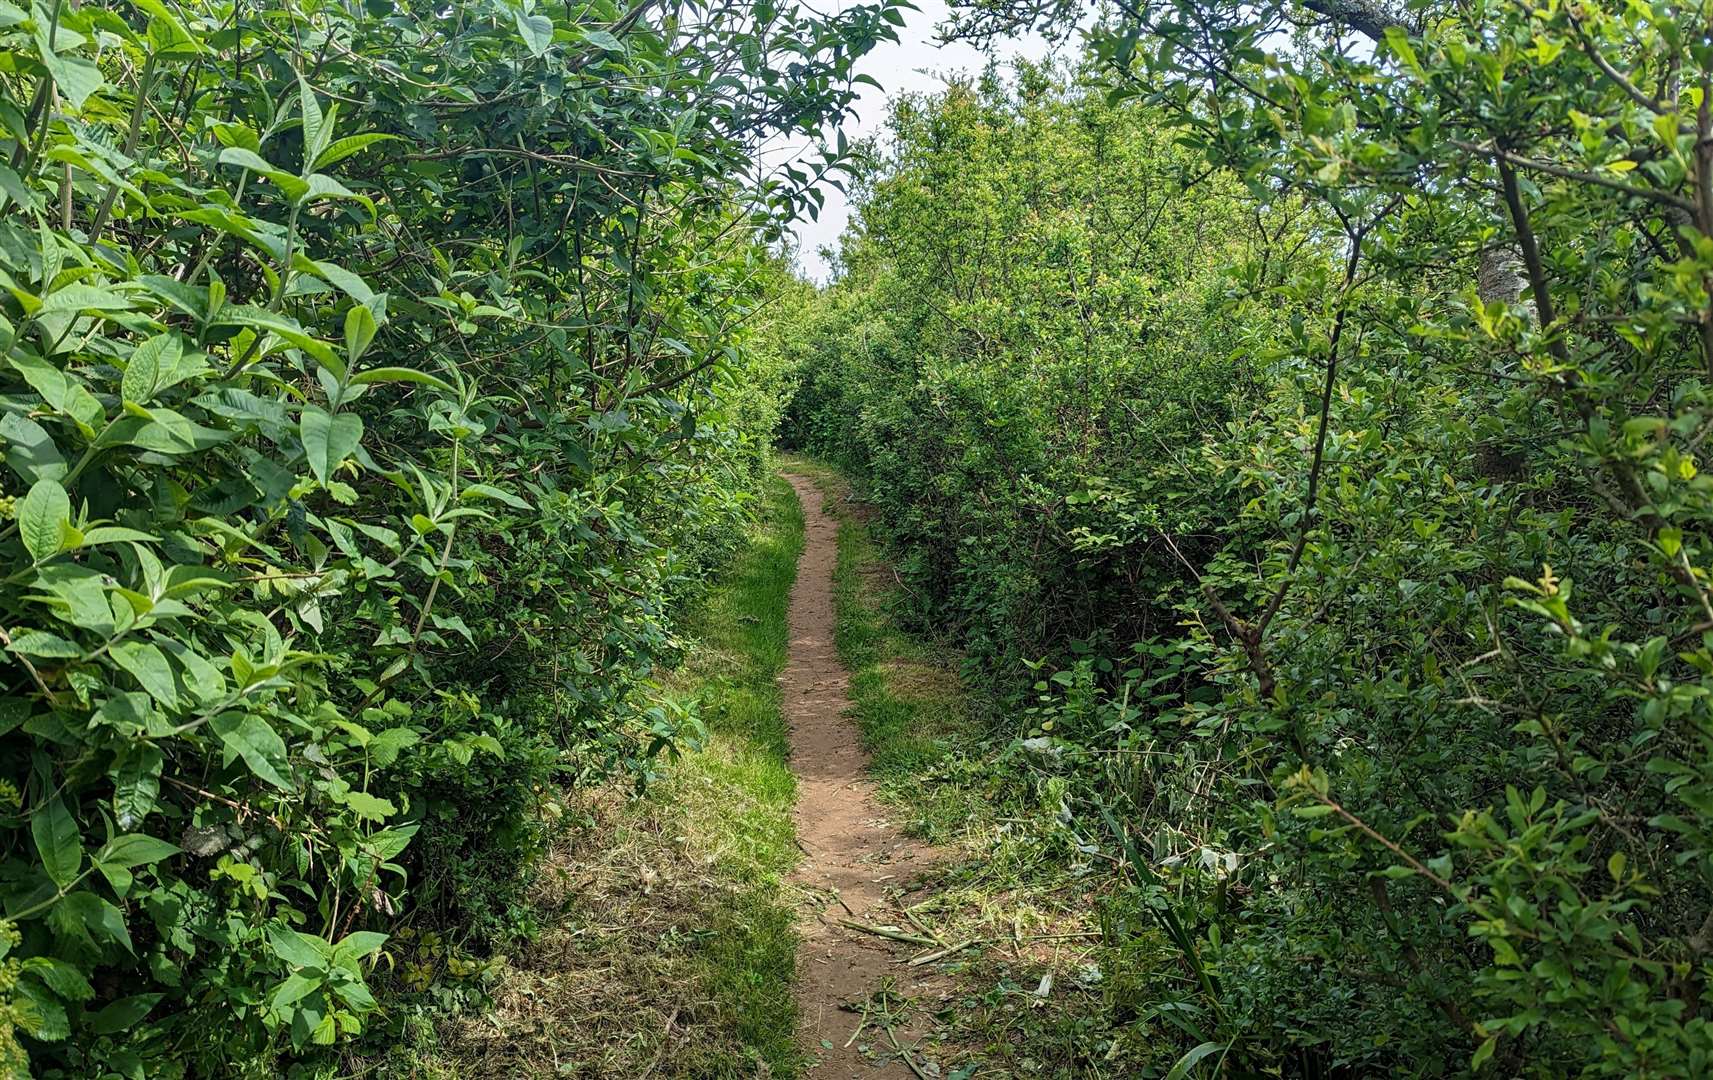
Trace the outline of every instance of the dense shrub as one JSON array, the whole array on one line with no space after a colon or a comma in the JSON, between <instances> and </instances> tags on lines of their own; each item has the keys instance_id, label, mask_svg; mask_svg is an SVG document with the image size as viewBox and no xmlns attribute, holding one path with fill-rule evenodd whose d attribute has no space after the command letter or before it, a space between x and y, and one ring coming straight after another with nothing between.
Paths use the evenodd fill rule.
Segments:
<instances>
[{"instance_id":1,"label":"dense shrub","mask_svg":"<svg viewBox=\"0 0 1713 1080\"><path fill-rule=\"evenodd\" d=\"M1713 1067L1713 859L1709 482L1697 464L1708 418L1713 189L1702 16L1621 4L1420 6L1409 18L1363 3L1182 3L1138 4L1090 35L1089 90L1053 90L1038 72L905 104L873 158L837 283L807 307L795 349L805 373L786 431L859 471L924 619L946 614L993 687L1015 706L999 723L1013 782L1063 796L1070 856L1125 883L1104 915L1114 960L1170 942L1176 971L1112 979L1114 1016L1181 1037L1185 1066L1299 1074L1701 1075ZM969 31L1069 18L1078 4L969 4Z\"/></svg>"},{"instance_id":2,"label":"dense shrub","mask_svg":"<svg viewBox=\"0 0 1713 1080\"><path fill-rule=\"evenodd\" d=\"M0 632L9 670L0 726L0 1073L51 1076L270 1075L404 1013L376 999L447 975L388 940L396 927L481 942L517 929L517 898L557 785L626 769L645 780L655 758L697 725L659 702L651 678L676 656L672 615L743 517L780 404L779 363L745 343L747 313L782 269L761 247L778 216L813 200L801 171L767 179L751 168L753 146L780 133L812 131L850 100L849 64L898 19L885 4L817 18L784 6L457 3L136 3L0 5L0 315L0 434L6 466Z\"/></svg>"}]
</instances>

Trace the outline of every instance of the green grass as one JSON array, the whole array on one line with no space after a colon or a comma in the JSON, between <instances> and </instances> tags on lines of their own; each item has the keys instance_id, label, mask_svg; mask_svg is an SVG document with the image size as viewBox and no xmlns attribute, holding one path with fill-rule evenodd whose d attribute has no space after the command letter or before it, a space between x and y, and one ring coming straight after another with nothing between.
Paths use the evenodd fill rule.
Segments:
<instances>
[{"instance_id":1,"label":"green grass","mask_svg":"<svg viewBox=\"0 0 1713 1080\"><path fill-rule=\"evenodd\" d=\"M711 733L712 751L686 756L682 769L703 774L714 783L702 789L742 796L699 801L697 832L721 838L715 865L737 889L716 916L706 955L708 985L743 1040L776 1076L795 1075L801 1062L795 1042L796 1010L792 995L796 943L793 911L782 895L783 879L798 859L791 813L796 784L787 762L788 740L778 680L788 658L787 608L803 539L803 515L789 484L776 477L769 479L764 524L728 575L712 592L693 621L689 634L699 642L671 685L699 700ZM723 1063L708 1062L718 1076L727 1073Z\"/></svg>"},{"instance_id":2,"label":"green grass","mask_svg":"<svg viewBox=\"0 0 1713 1080\"><path fill-rule=\"evenodd\" d=\"M793 895L786 878L798 859L791 813L795 795L777 677L788 658L787 606L803 538L803 516L790 486L775 476L768 482L763 512L742 550L699 602L684 631L692 645L683 664L664 678L664 694L697 709L710 730L705 746L686 749L640 799L623 783L567 791L556 805L572 821L551 851L531 895L543 932L496 971L491 1008L416 1026L369 1075L378 1080L463 1080L500 1076L531 1080L567 1075L719 1080L797 1077L802 1070L792 989L797 941Z\"/></svg>"}]
</instances>

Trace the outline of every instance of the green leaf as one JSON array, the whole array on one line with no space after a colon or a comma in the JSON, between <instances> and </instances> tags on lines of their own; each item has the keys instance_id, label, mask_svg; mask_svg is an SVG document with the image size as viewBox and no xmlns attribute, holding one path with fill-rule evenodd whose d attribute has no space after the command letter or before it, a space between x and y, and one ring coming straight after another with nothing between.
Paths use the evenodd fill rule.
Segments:
<instances>
[{"instance_id":1,"label":"green leaf","mask_svg":"<svg viewBox=\"0 0 1713 1080\"><path fill-rule=\"evenodd\" d=\"M339 798L362 818L379 823L398 811L390 801L358 791L350 791Z\"/></svg>"},{"instance_id":2,"label":"green leaf","mask_svg":"<svg viewBox=\"0 0 1713 1080\"><path fill-rule=\"evenodd\" d=\"M111 290L95 286L73 283L60 288L46 297L36 316L58 313L80 313L88 311L125 311L135 306L129 298Z\"/></svg>"},{"instance_id":3,"label":"green leaf","mask_svg":"<svg viewBox=\"0 0 1713 1080\"><path fill-rule=\"evenodd\" d=\"M300 76L298 82L304 152L303 159L306 163L315 161L326 148L330 139L332 125L324 117L315 94L308 82Z\"/></svg>"},{"instance_id":4,"label":"green leaf","mask_svg":"<svg viewBox=\"0 0 1713 1080\"><path fill-rule=\"evenodd\" d=\"M81 110L86 101L106 83L97 65L85 58L55 53L47 40L44 26L37 25L36 34L41 60L53 79L55 85L70 103L74 111Z\"/></svg>"},{"instance_id":5,"label":"green leaf","mask_svg":"<svg viewBox=\"0 0 1713 1080\"><path fill-rule=\"evenodd\" d=\"M469 485L460 492L460 499L486 499L498 501L519 510L528 510L532 508L528 502L514 494L492 485L478 483Z\"/></svg>"},{"instance_id":6,"label":"green leaf","mask_svg":"<svg viewBox=\"0 0 1713 1080\"><path fill-rule=\"evenodd\" d=\"M126 542L159 542L159 537L134 529L116 526L100 526L89 530L83 535L82 546L92 546L105 543Z\"/></svg>"},{"instance_id":7,"label":"green leaf","mask_svg":"<svg viewBox=\"0 0 1713 1080\"><path fill-rule=\"evenodd\" d=\"M366 305L359 304L353 306L346 314L344 332L348 365L355 366L369 346L377 332L378 328L374 315ZM353 382L368 381L359 376Z\"/></svg>"},{"instance_id":8,"label":"green leaf","mask_svg":"<svg viewBox=\"0 0 1713 1080\"><path fill-rule=\"evenodd\" d=\"M0 413L0 438L6 441L6 464L28 483L46 479L59 480L65 477L69 470L59 449L45 429L29 417L16 413Z\"/></svg>"},{"instance_id":9,"label":"green leaf","mask_svg":"<svg viewBox=\"0 0 1713 1080\"><path fill-rule=\"evenodd\" d=\"M77 968L63 960L48 956L36 956L23 960L19 970L38 979L55 994L68 1001L88 1001L96 995L94 989L83 974Z\"/></svg>"},{"instance_id":10,"label":"green leaf","mask_svg":"<svg viewBox=\"0 0 1713 1080\"><path fill-rule=\"evenodd\" d=\"M1212 1054L1226 1050L1229 1044L1221 1044L1209 1041L1201 1043L1184 1054L1179 1059L1166 1074L1165 1080L1182 1080L1202 1060Z\"/></svg>"},{"instance_id":11,"label":"green leaf","mask_svg":"<svg viewBox=\"0 0 1713 1080\"><path fill-rule=\"evenodd\" d=\"M140 825L154 809L158 799L163 762L163 753L153 743L139 742L127 746L121 753L112 772L115 789L113 799L116 820L119 828L128 829Z\"/></svg>"},{"instance_id":12,"label":"green leaf","mask_svg":"<svg viewBox=\"0 0 1713 1080\"><path fill-rule=\"evenodd\" d=\"M91 891L83 890L66 897L62 904L68 918L73 918L82 923L92 936L115 943L134 955L134 946L125 923L123 913L111 903Z\"/></svg>"},{"instance_id":13,"label":"green leaf","mask_svg":"<svg viewBox=\"0 0 1713 1080\"><path fill-rule=\"evenodd\" d=\"M294 790L287 777L290 771L286 747L282 739L262 717L251 714L228 712L215 717L210 726L222 740L229 753L242 759L254 775L277 788L288 791Z\"/></svg>"},{"instance_id":14,"label":"green leaf","mask_svg":"<svg viewBox=\"0 0 1713 1080\"><path fill-rule=\"evenodd\" d=\"M321 987L325 980L321 977L298 972L292 974L275 989L270 999L270 1007L277 1012L283 1013L285 1009Z\"/></svg>"},{"instance_id":15,"label":"green leaf","mask_svg":"<svg viewBox=\"0 0 1713 1080\"><path fill-rule=\"evenodd\" d=\"M56 1042L67 1038L71 1032L65 1006L35 980L21 979L16 986L16 991L28 1008L17 1008L17 1026L37 1039L46 1042Z\"/></svg>"},{"instance_id":16,"label":"green leaf","mask_svg":"<svg viewBox=\"0 0 1713 1080\"><path fill-rule=\"evenodd\" d=\"M148 340L137 347L125 369L121 385L121 392L124 400L146 405L152 398L164 375L174 370L178 365L182 349L176 334L162 334Z\"/></svg>"},{"instance_id":17,"label":"green leaf","mask_svg":"<svg viewBox=\"0 0 1713 1080\"><path fill-rule=\"evenodd\" d=\"M74 643L57 635L41 630L29 629L13 633L11 651L34 657L58 659L76 658L82 656L82 650Z\"/></svg>"},{"instance_id":18,"label":"green leaf","mask_svg":"<svg viewBox=\"0 0 1713 1080\"><path fill-rule=\"evenodd\" d=\"M383 141L394 140L397 136L381 133L365 133L345 137L334 141L314 160L313 167L316 171L324 169L370 146Z\"/></svg>"},{"instance_id":19,"label":"green leaf","mask_svg":"<svg viewBox=\"0 0 1713 1080\"><path fill-rule=\"evenodd\" d=\"M286 927L270 926L267 932L267 938L271 950L278 958L296 967L325 971L331 952L331 947L320 939Z\"/></svg>"},{"instance_id":20,"label":"green leaf","mask_svg":"<svg viewBox=\"0 0 1713 1080\"><path fill-rule=\"evenodd\" d=\"M61 796L56 795L39 806L31 817L31 833L44 869L55 883L63 888L77 878L83 859L80 831L76 822Z\"/></svg>"},{"instance_id":21,"label":"green leaf","mask_svg":"<svg viewBox=\"0 0 1713 1080\"><path fill-rule=\"evenodd\" d=\"M364 428L361 418L351 413L331 414L316 406L305 406L300 419L300 433L310 468L318 480L325 484L334 470L360 443Z\"/></svg>"},{"instance_id":22,"label":"green leaf","mask_svg":"<svg viewBox=\"0 0 1713 1080\"><path fill-rule=\"evenodd\" d=\"M455 388L439 377L417 370L399 367L376 367L359 373L351 378L351 384L369 384L387 382L407 382L431 386L449 393L456 393Z\"/></svg>"},{"instance_id":23,"label":"green leaf","mask_svg":"<svg viewBox=\"0 0 1713 1080\"><path fill-rule=\"evenodd\" d=\"M340 940L335 947L336 953L350 959L359 960L373 954L383 947L388 938L388 934L370 931L359 931L349 934Z\"/></svg>"},{"instance_id":24,"label":"green leaf","mask_svg":"<svg viewBox=\"0 0 1713 1080\"><path fill-rule=\"evenodd\" d=\"M129 996L116 1000L92 1016L89 1021L90 1030L96 1034L113 1034L131 1027L143 1018L164 995L156 993Z\"/></svg>"},{"instance_id":25,"label":"green leaf","mask_svg":"<svg viewBox=\"0 0 1713 1080\"><path fill-rule=\"evenodd\" d=\"M1410 42L1407 30L1399 25L1387 26L1384 32L1386 43L1391 50L1408 69L1419 78L1425 78L1420 62Z\"/></svg>"},{"instance_id":26,"label":"green leaf","mask_svg":"<svg viewBox=\"0 0 1713 1080\"><path fill-rule=\"evenodd\" d=\"M26 496L18 505L16 512L20 535L28 552L37 563L42 562L61 551L64 535L64 527L70 523L70 500L64 488L56 480L42 479L33 484Z\"/></svg>"},{"instance_id":27,"label":"green leaf","mask_svg":"<svg viewBox=\"0 0 1713 1080\"><path fill-rule=\"evenodd\" d=\"M180 853L180 848L168 842L142 834L127 834L115 838L103 847L95 856L96 861L128 869L161 861Z\"/></svg>"},{"instance_id":28,"label":"green leaf","mask_svg":"<svg viewBox=\"0 0 1713 1080\"><path fill-rule=\"evenodd\" d=\"M1471 1057L1470 1067L1472 1071L1477 1071L1492 1057L1496 1048L1497 1035L1489 1037L1483 1041Z\"/></svg>"},{"instance_id":29,"label":"green leaf","mask_svg":"<svg viewBox=\"0 0 1713 1080\"><path fill-rule=\"evenodd\" d=\"M148 642L129 640L118 644L109 649L109 654L118 665L133 676L148 694L168 710L177 709L179 702L176 682L170 663L158 646Z\"/></svg>"},{"instance_id":30,"label":"green leaf","mask_svg":"<svg viewBox=\"0 0 1713 1080\"><path fill-rule=\"evenodd\" d=\"M531 54L538 58L544 55L552 43L554 27L550 19L542 15L526 14L520 9L514 12L517 28Z\"/></svg>"}]
</instances>

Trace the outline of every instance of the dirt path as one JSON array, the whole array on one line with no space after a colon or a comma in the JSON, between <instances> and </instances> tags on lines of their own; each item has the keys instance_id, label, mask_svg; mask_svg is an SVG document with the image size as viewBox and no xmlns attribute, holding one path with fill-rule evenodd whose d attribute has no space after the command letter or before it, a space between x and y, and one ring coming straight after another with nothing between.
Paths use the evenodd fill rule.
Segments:
<instances>
[{"instance_id":1,"label":"dirt path","mask_svg":"<svg viewBox=\"0 0 1713 1080\"><path fill-rule=\"evenodd\" d=\"M805 476L788 475L805 512L805 543L789 608L790 658L782 677L784 713L790 730L792 766L799 783L794 822L805 857L793 880L812 896L803 909L797 979L800 1042L819 1061L808 1072L818 1080L915 1076L895 1045L908 1048L916 1041L937 990L923 968L908 968L901 961L923 949L847 928L840 920L885 926L898 925L915 934L901 910L899 897L930 864L931 849L907 837L889 821L867 776L868 759L849 710L848 677L835 652L833 573L836 562L836 519L824 509L822 491Z\"/></svg>"}]
</instances>

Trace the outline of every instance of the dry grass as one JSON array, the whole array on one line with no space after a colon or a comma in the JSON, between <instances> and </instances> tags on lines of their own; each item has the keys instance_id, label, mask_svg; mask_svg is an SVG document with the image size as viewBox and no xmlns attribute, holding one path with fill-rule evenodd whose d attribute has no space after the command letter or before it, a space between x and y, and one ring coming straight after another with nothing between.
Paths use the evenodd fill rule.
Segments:
<instances>
[{"instance_id":1,"label":"dry grass","mask_svg":"<svg viewBox=\"0 0 1713 1080\"><path fill-rule=\"evenodd\" d=\"M576 822L547 858L530 899L542 932L490 976L492 1008L442 1021L422 1046L400 1048L383 1075L421 1080L570 1077L599 1078L769 1078L795 1075L799 1062L791 988L795 954L793 896L784 879L798 856L789 815L795 788L785 761L785 734L776 679L786 656L785 608L803 532L801 516L789 487L780 480L771 487L769 512L748 550L708 597L688 635L699 644L664 688L671 696L698 703L711 732L707 747L685 752L640 800L618 785L569 793L565 819Z\"/></svg>"},{"instance_id":2,"label":"dry grass","mask_svg":"<svg viewBox=\"0 0 1713 1080\"><path fill-rule=\"evenodd\" d=\"M769 1075L730 1022L729 1009L708 978L704 941L732 910L745 885L721 868L748 857L740 840L725 822L763 809L738 786L720 782L709 770L681 767L648 800L632 801L611 790L585 796L579 810L594 822L551 855L532 899L540 912L558 912L550 928L504 971L491 1013L448 1021L440 1029L442 1048L469 1077L701 1077L753 1064L751 1075ZM718 745L705 752L711 765L733 766L731 751Z\"/></svg>"}]
</instances>

